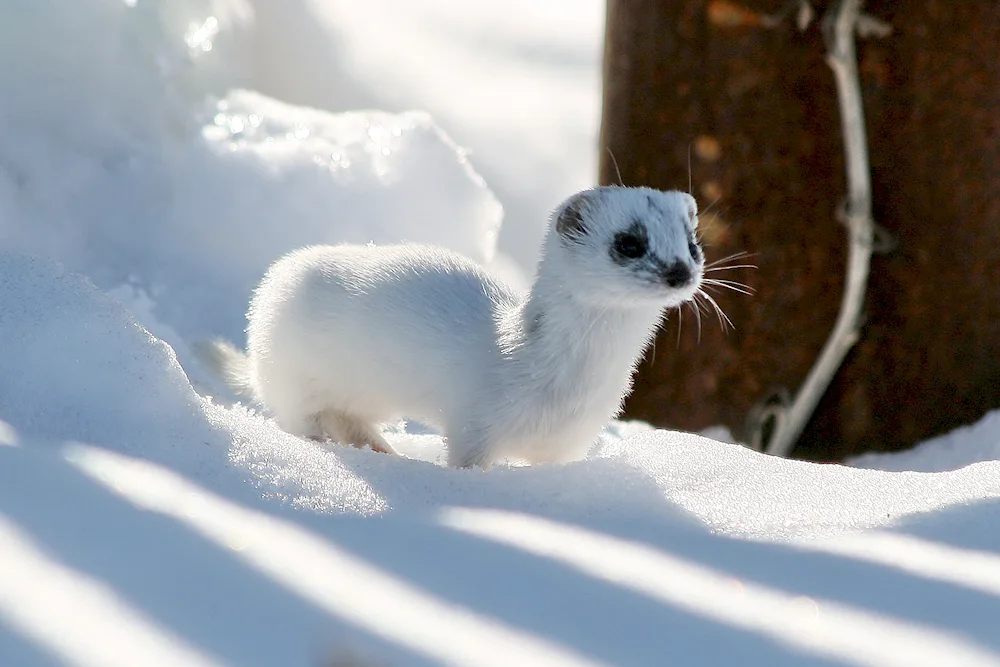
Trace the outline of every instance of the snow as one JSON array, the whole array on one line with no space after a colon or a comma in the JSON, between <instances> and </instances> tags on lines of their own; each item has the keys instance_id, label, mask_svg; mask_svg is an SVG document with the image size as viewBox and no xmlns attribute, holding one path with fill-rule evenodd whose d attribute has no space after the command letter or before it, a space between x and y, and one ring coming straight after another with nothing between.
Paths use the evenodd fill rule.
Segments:
<instances>
[{"instance_id":1,"label":"snow","mask_svg":"<svg viewBox=\"0 0 1000 667\"><path fill-rule=\"evenodd\" d=\"M257 56L251 74L253 88L288 101L337 110L374 107L399 111L411 108L427 109L466 148L507 209L498 247L531 274L542 238L542 221L566 194L597 183L597 134L601 103L600 74L605 3L601 0L458 2L451 0L336 2L325 0L258 0Z\"/></svg>"},{"instance_id":2,"label":"snow","mask_svg":"<svg viewBox=\"0 0 1000 667\"><path fill-rule=\"evenodd\" d=\"M190 10L191 23L165 18L168 7L95 1L79 4L71 18L85 27L86 40L63 34L65 20L46 11L47 2L13 8L20 30L0 46L0 54L27 64L0 75L0 119L11 131L0 135L0 240L5 248L51 257L84 274L132 308L149 330L173 346L183 362L191 362L188 342L211 334L240 339L250 292L268 265L281 253L312 243L413 241L443 244L482 262L493 262L502 208L464 153L425 112L355 111L337 114L296 107L223 83L244 81L250 62L237 47L247 22L225 31L237 2L205 3ZM219 16L213 49L205 52L194 37L210 9ZM493 267L523 286L521 273L502 258ZM18 36L54 33L52 44L66 44L61 51ZM176 24L177 38L170 42L170 24Z\"/></svg>"},{"instance_id":3,"label":"snow","mask_svg":"<svg viewBox=\"0 0 1000 667\"><path fill-rule=\"evenodd\" d=\"M69 8L48 0L0 8L0 56L20 65L0 73L0 325L0 666L162 666L421 665L1000 665L1000 532L1000 412L903 454L861 457L852 467L780 460L711 437L612 423L586 460L559 466L498 466L489 471L444 469L441 437L407 424L387 425L386 436L407 458L314 444L283 433L264 414L230 403L189 352L204 335L221 335L241 343L246 298L268 263L287 249L314 242L441 242L523 282L522 271L503 251L512 209L532 210L574 188L596 131L586 104L595 104L596 3L462 3L373 0L369 3L193 1L162 3L81 0ZM496 67L496 95L480 101L464 83L483 68ZM365 99L393 109L331 112L295 104L334 108ZM522 219L509 239L540 234L540 213L529 233ZM487 137L471 154L463 145Z\"/></svg>"},{"instance_id":4,"label":"snow","mask_svg":"<svg viewBox=\"0 0 1000 667\"><path fill-rule=\"evenodd\" d=\"M857 467L899 471L909 470L927 472L937 472L958 469L980 461L1000 459L1000 410L990 412L974 424L957 428L953 431L928 440L907 451L894 453L869 453L854 458L848 463Z\"/></svg>"}]
</instances>

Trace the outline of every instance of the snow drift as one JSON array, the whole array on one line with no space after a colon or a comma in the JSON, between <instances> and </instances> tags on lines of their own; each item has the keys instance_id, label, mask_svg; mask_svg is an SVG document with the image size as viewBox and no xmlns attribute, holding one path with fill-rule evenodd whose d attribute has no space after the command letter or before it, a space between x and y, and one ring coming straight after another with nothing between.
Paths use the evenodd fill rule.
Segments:
<instances>
[{"instance_id":1,"label":"snow drift","mask_svg":"<svg viewBox=\"0 0 1000 667\"><path fill-rule=\"evenodd\" d=\"M881 665L1000 664L1000 645L993 624L1000 600L1000 538L989 528L1000 516L1000 463L987 462L948 474L901 474L779 460L698 436L647 430L622 440L610 436L589 460L563 466L466 471L351 449L329 449L283 434L267 420L246 410L221 408L195 394L168 347L144 331L124 309L90 284L47 261L4 252L0 259L0 349L21 351L0 357L0 412L21 446L0 448L0 540L7 555L0 570L0 653L22 665L47 664L43 656L62 655L68 664L314 664L318 656L350 651L391 664L660 664L670 655L680 664L836 664ZM413 454L440 452L439 439L396 431L390 437ZM119 627L129 628L129 642L114 641ZM40 582L31 588L18 584L27 575Z\"/></svg>"},{"instance_id":2,"label":"snow drift","mask_svg":"<svg viewBox=\"0 0 1000 667\"><path fill-rule=\"evenodd\" d=\"M993 460L1000 437L996 416L924 448L926 469L968 466L939 473L889 472L779 460L702 437L614 423L586 460L560 466L499 466L489 472L443 468L441 438L404 424L388 425L387 436L409 459L319 445L284 434L263 414L202 396L214 389L188 352L191 342L208 334L240 341L246 298L267 264L287 249L310 242L414 240L444 243L484 263L494 257L501 206L460 147L424 112L332 114L275 100L247 88L260 79L256 42L264 15L272 32L288 28L275 4L227 0L162 3L89 1L17 3L0 8L0 56L19 65L0 70L0 435L0 665L287 666L356 659L383 665L1000 665L1000 533L1000 462ZM498 25L488 41L511 73L533 59L522 41L539 34L537 22L491 5L478 14L468 6L449 14L453 27ZM354 12L289 2L287 17L324 10L318 32L368 24ZM578 2L547 4L556 25L578 25ZM434 44L429 17L416 44ZM553 146L576 140L576 121ZM581 54L585 48L569 42L561 52Z\"/></svg>"}]
</instances>

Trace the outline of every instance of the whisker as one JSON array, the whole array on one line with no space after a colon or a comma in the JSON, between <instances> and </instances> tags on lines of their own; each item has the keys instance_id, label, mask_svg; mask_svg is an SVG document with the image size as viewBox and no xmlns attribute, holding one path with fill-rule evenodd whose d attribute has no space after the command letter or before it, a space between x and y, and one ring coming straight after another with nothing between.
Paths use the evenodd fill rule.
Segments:
<instances>
[{"instance_id":1,"label":"whisker","mask_svg":"<svg viewBox=\"0 0 1000 667\"><path fill-rule=\"evenodd\" d=\"M716 203L721 199L721 195L719 195L703 210L699 212L699 217L707 214Z\"/></svg>"},{"instance_id":2,"label":"whisker","mask_svg":"<svg viewBox=\"0 0 1000 667\"><path fill-rule=\"evenodd\" d=\"M752 287L740 282L728 280L714 279L703 278L702 283L704 284L722 287L747 295L753 295L754 291Z\"/></svg>"},{"instance_id":3,"label":"whisker","mask_svg":"<svg viewBox=\"0 0 1000 667\"><path fill-rule=\"evenodd\" d=\"M693 309L696 317L697 327L697 342L700 344L702 334L702 330L701 313L695 302L695 306Z\"/></svg>"},{"instance_id":4,"label":"whisker","mask_svg":"<svg viewBox=\"0 0 1000 667\"><path fill-rule=\"evenodd\" d=\"M706 237L709 233L717 217L716 215L712 214L710 219L707 219L708 214L705 212L700 212L699 215L700 223L694 234L696 242L703 248L708 248L713 247L712 243L706 241Z\"/></svg>"},{"instance_id":5,"label":"whisker","mask_svg":"<svg viewBox=\"0 0 1000 667\"><path fill-rule=\"evenodd\" d=\"M741 264L739 265L732 265L720 267L714 267L703 269L703 273L707 273L719 271L736 269L745 268L750 268L755 269L760 268L756 265L750 264Z\"/></svg>"},{"instance_id":6,"label":"whisker","mask_svg":"<svg viewBox=\"0 0 1000 667\"><path fill-rule=\"evenodd\" d=\"M677 307L678 319L678 325L676 341L676 349L680 349L681 336L683 317L683 311L682 307Z\"/></svg>"},{"instance_id":7,"label":"whisker","mask_svg":"<svg viewBox=\"0 0 1000 667\"><path fill-rule=\"evenodd\" d=\"M729 317L724 312L712 296L700 289L701 296L709 302L715 311L717 317L723 330L726 331L729 329L736 329Z\"/></svg>"},{"instance_id":8,"label":"whisker","mask_svg":"<svg viewBox=\"0 0 1000 667\"><path fill-rule=\"evenodd\" d=\"M693 294L692 298L690 302L692 305L693 310L697 313L701 313L702 312L703 305L699 299L701 290L699 288L699 291Z\"/></svg>"},{"instance_id":9,"label":"whisker","mask_svg":"<svg viewBox=\"0 0 1000 667\"><path fill-rule=\"evenodd\" d=\"M733 324L731 320L728 316L715 300L713 297L707 294L704 294L705 297L716 311L718 315L722 317L728 325L728 329L735 329L735 325ZM724 325L723 327L724 331L726 328Z\"/></svg>"},{"instance_id":10,"label":"whisker","mask_svg":"<svg viewBox=\"0 0 1000 667\"><path fill-rule=\"evenodd\" d=\"M704 308L704 312L707 316L710 311L707 303L705 300L706 294L700 290L694 296L694 302L697 307L697 312L702 313ZM723 332L726 330L724 325L722 325ZM700 314L699 319L700 321Z\"/></svg>"},{"instance_id":11,"label":"whisker","mask_svg":"<svg viewBox=\"0 0 1000 667\"><path fill-rule=\"evenodd\" d=\"M706 294L710 294L716 297L721 297L724 293L722 287L714 285L703 285L703 289Z\"/></svg>"},{"instance_id":12,"label":"whisker","mask_svg":"<svg viewBox=\"0 0 1000 667\"><path fill-rule=\"evenodd\" d=\"M706 315L710 314L709 305L698 298L701 296L700 290L695 293L692 302L698 315L699 321L702 314Z\"/></svg>"},{"instance_id":13,"label":"whisker","mask_svg":"<svg viewBox=\"0 0 1000 667\"><path fill-rule=\"evenodd\" d=\"M692 144L690 141L687 148L687 159L689 187L688 188L688 194L693 196L692 173L692 160L691 158Z\"/></svg>"},{"instance_id":14,"label":"whisker","mask_svg":"<svg viewBox=\"0 0 1000 667\"><path fill-rule=\"evenodd\" d=\"M709 310L707 304L702 301L697 300L697 297L700 296L700 292L696 292L694 296L696 297L694 302L697 306L699 311L703 314L709 314Z\"/></svg>"},{"instance_id":15,"label":"whisker","mask_svg":"<svg viewBox=\"0 0 1000 667\"><path fill-rule=\"evenodd\" d=\"M617 161L610 147L606 147L606 148L610 156L618 178L620 187L624 187L624 185L619 168Z\"/></svg>"},{"instance_id":16,"label":"whisker","mask_svg":"<svg viewBox=\"0 0 1000 667\"><path fill-rule=\"evenodd\" d=\"M703 280L707 280L713 283L718 284L733 285L748 289L750 289L750 286L744 283L737 281L728 279L718 278L713 277L711 278L703 278Z\"/></svg>"},{"instance_id":17,"label":"whisker","mask_svg":"<svg viewBox=\"0 0 1000 667\"><path fill-rule=\"evenodd\" d=\"M740 251L709 263L705 265L705 269L715 267L723 264L727 262L751 258L756 256L756 253L751 253L744 251Z\"/></svg>"},{"instance_id":18,"label":"whisker","mask_svg":"<svg viewBox=\"0 0 1000 667\"><path fill-rule=\"evenodd\" d=\"M718 259L714 261L709 263L709 265L717 265L726 262L734 260L738 260L751 257L751 253L744 251L739 251Z\"/></svg>"}]
</instances>

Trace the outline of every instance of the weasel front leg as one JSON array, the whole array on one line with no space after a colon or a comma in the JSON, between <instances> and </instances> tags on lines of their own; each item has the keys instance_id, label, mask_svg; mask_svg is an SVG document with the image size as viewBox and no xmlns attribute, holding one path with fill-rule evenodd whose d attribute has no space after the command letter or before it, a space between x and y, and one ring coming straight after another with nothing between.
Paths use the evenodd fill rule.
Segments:
<instances>
[{"instance_id":1,"label":"weasel front leg","mask_svg":"<svg viewBox=\"0 0 1000 667\"><path fill-rule=\"evenodd\" d=\"M370 423L356 416L328 408L318 415L318 421L325 434L330 440L360 448L370 446L373 451L386 454L397 455L397 453L388 442L384 439L376 425Z\"/></svg>"}]
</instances>

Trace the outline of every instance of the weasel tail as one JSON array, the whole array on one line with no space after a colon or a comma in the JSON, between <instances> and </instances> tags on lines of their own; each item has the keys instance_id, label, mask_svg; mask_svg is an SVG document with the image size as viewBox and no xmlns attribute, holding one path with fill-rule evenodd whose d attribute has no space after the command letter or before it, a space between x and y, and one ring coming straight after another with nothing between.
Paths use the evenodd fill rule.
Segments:
<instances>
[{"instance_id":1,"label":"weasel tail","mask_svg":"<svg viewBox=\"0 0 1000 667\"><path fill-rule=\"evenodd\" d=\"M250 360L246 354L236 348L230 342L220 339L215 339L196 343L194 351L205 366L217 377L222 379L239 398L255 402L259 400L255 392Z\"/></svg>"}]
</instances>

